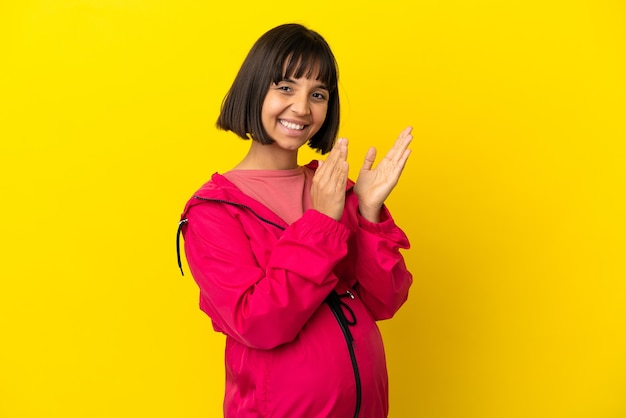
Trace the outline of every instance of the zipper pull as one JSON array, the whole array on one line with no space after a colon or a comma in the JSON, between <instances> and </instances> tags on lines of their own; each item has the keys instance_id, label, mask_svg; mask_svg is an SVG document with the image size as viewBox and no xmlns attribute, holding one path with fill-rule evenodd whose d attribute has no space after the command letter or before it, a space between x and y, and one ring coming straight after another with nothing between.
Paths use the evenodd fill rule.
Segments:
<instances>
[{"instance_id":1,"label":"zipper pull","mask_svg":"<svg viewBox=\"0 0 626 418\"><path fill-rule=\"evenodd\" d=\"M352 299L354 300L355 298L355 296L348 290L346 290L346 294Z\"/></svg>"}]
</instances>

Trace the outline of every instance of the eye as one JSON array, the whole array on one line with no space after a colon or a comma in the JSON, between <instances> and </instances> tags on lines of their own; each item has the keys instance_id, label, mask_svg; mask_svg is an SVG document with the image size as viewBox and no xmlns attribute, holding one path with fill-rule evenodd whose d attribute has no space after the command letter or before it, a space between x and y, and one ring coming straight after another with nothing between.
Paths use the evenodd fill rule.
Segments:
<instances>
[{"instance_id":1,"label":"eye","mask_svg":"<svg viewBox=\"0 0 626 418\"><path fill-rule=\"evenodd\" d=\"M292 90L290 86L284 84L280 84L276 86L276 90L286 92L291 92Z\"/></svg>"},{"instance_id":2,"label":"eye","mask_svg":"<svg viewBox=\"0 0 626 418\"><path fill-rule=\"evenodd\" d=\"M312 94L313 97L320 100L325 100L327 99L325 94L318 92L316 92Z\"/></svg>"}]
</instances>

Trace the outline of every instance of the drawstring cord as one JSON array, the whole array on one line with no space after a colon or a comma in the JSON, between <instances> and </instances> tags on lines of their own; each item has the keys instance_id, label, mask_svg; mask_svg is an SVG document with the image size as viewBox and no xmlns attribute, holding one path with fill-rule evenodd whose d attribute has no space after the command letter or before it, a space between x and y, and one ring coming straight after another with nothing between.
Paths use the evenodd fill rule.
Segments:
<instances>
[{"instance_id":1,"label":"drawstring cord","mask_svg":"<svg viewBox=\"0 0 626 418\"><path fill-rule=\"evenodd\" d=\"M356 402L354 418L357 418L359 414L361 403L361 383L359 370L354 349L354 339L348 327L356 324L356 317L353 310L344 302L340 299L347 297L354 299L354 295L349 291L344 294L340 295L333 290L327 297L325 301L329 306L338 322L346 340L354 373L356 386ZM351 319L349 321L345 313L347 311Z\"/></svg>"},{"instance_id":2,"label":"drawstring cord","mask_svg":"<svg viewBox=\"0 0 626 418\"><path fill-rule=\"evenodd\" d=\"M274 226L284 231L285 226L280 225L262 217L256 213L253 209L248 206L241 204L224 200L218 199L202 198L204 197L194 196L194 199L205 202L212 202L225 204L234 206L239 208L248 210L255 216L260 220L266 223ZM183 218L178 224L176 243L177 257L178 265L182 275L184 276L182 265L181 255L180 248L180 235L181 235L183 226L188 223L188 218ZM187 213L187 209L186 209L182 216L185 216Z\"/></svg>"},{"instance_id":3,"label":"drawstring cord","mask_svg":"<svg viewBox=\"0 0 626 418\"><path fill-rule=\"evenodd\" d=\"M344 312L342 311L343 315L343 319L347 325L352 326L356 325L356 317L353 310L351 309L349 305L340 300L343 298L348 298L355 299L355 296L350 291L346 291L346 293L342 294L338 294L339 299L339 303L344 310L348 312L351 319L349 321Z\"/></svg>"},{"instance_id":4,"label":"drawstring cord","mask_svg":"<svg viewBox=\"0 0 626 418\"><path fill-rule=\"evenodd\" d=\"M181 255L180 248L180 238L182 231L183 226L189 221L186 218L181 220L178 224L177 234L176 239L176 246L177 258L178 266L181 272L181 275L184 276L184 273L182 265Z\"/></svg>"}]
</instances>

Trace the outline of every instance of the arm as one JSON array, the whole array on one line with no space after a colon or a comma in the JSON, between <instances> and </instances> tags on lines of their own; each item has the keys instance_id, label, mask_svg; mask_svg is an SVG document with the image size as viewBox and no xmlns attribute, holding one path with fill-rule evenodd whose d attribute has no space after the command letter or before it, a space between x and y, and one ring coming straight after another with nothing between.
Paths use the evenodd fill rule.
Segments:
<instances>
[{"instance_id":1,"label":"arm","mask_svg":"<svg viewBox=\"0 0 626 418\"><path fill-rule=\"evenodd\" d=\"M374 224L358 214L356 216L358 225L355 235L355 260L354 265L357 282L356 290L363 302L368 308L375 320L382 320L391 318L407 299L409 289L412 283L412 275L407 269L405 262L400 250L411 248L408 239L402 230L396 226L386 207L382 207L380 222Z\"/></svg>"},{"instance_id":2,"label":"arm","mask_svg":"<svg viewBox=\"0 0 626 418\"><path fill-rule=\"evenodd\" d=\"M244 344L255 348L268 349L293 340L339 280L332 272L335 265L347 252L348 229L343 225L314 210L307 211L300 219L287 228L279 239L262 225L244 230L242 223L220 204L204 204L192 208L188 214L188 222L185 228L185 253L192 273L201 291L202 309L209 315L220 330ZM267 265L259 265L264 258Z\"/></svg>"}]
</instances>

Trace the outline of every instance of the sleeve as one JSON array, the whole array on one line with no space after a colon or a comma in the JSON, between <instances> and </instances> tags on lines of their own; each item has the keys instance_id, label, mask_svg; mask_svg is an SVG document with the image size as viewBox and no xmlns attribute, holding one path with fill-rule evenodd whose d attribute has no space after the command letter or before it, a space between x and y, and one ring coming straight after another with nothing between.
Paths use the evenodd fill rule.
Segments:
<instances>
[{"instance_id":1,"label":"sleeve","mask_svg":"<svg viewBox=\"0 0 626 418\"><path fill-rule=\"evenodd\" d=\"M409 289L412 283L412 275L408 270L400 250L410 248L409 240L403 231L396 225L387 208L383 206L380 223L369 222L358 213L358 205L352 208L353 221L356 225L353 267L357 282L355 289L375 320L382 320L391 318L408 298Z\"/></svg>"},{"instance_id":2,"label":"sleeve","mask_svg":"<svg viewBox=\"0 0 626 418\"><path fill-rule=\"evenodd\" d=\"M183 231L185 240L185 253L191 272L201 291L201 307L211 318L216 328L247 346L263 349L269 349L293 340L337 283L338 277L332 272L334 267L347 253L348 227L314 210L307 210L302 217L285 229L279 239L273 232L268 232L264 225L250 225L246 229L238 216L234 216L222 204L206 204L191 208L187 216L188 221ZM267 265L262 267L256 258L267 259Z\"/></svg>"}]
</instances>

